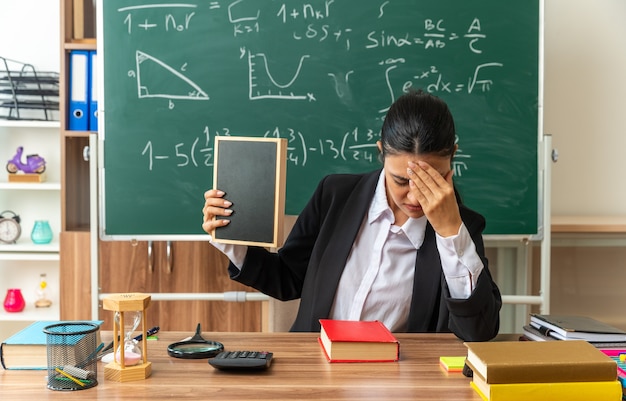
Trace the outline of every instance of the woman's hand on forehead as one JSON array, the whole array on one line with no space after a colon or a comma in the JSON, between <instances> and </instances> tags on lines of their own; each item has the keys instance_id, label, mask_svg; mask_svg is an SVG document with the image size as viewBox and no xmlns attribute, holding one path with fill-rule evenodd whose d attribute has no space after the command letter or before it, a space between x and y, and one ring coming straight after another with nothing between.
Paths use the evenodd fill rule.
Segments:
<instances>
[{"instance_id":1,"label":"woman's hand on forehead","mask_svg":"<svg viewBox=\"0 0 626 401\"><path fill-rule=\"evenodd\" d=\"M461 225L461 220L458 206L452 181L452 170L448 171L444 176L429 164L424 161L413 162L409 160L407 168L407 172L409 179L409 199L419 202L427 218L437 233L443 237L453 236L457 234Z\"/></svg>"}]
</instances>

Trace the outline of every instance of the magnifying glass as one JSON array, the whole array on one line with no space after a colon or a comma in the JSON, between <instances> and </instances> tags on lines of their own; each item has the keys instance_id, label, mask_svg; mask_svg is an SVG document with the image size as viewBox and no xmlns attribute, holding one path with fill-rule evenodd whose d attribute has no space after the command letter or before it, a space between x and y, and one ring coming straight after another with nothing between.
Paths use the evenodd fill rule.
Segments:
<instances>
[{"instance_id":1,"label":"magnifying glass","mask_svg":"<svg viewBox=\"0 0 626 401\"><path fill-rule=\"evenodd\" d=\"M201 324L198 323L195 334L188 340L173 343L168 346L167 351L169 356L184 359L200 359L213 357L220 353L224 348L223 344L219 342L206 340L201 335Z\"/></svg>"}]
</instances>

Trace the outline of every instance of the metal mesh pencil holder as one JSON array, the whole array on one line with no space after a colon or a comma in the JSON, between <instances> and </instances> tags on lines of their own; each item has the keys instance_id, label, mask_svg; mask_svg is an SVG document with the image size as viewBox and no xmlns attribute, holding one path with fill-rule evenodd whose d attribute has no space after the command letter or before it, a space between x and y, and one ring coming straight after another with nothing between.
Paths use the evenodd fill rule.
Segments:
<instances>
[{"instance_id":1,"label":"metal mesh pencil holder","mask_svg":"<svg viewBox=\"0 0 626 401\"><path fill-rule=\"evenodd\" d=\"M98 348L97 339L98 325L86 322L66 322L46 326L43 331L46 335L47 353L47 388L54 390L63 390L70 391L87 389L97 385L97 358Z\"/></svg>"}]
</instances>

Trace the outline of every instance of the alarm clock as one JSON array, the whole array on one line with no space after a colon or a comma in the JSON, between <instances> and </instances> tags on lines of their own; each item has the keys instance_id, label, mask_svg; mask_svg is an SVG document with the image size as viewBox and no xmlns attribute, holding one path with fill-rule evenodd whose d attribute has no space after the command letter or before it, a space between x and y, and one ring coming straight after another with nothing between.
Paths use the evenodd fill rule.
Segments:
<instances>
[{"instance_id":1,"label":"alarm clock","mask_svg":"<svg viewBox=\"0 0 626 401\"><path fill-rule=\"evenodd\" d=\"M9 210L4 210L0 215L0 243L13 244L18 240L21 234L20 217L15 213ZM7 216L8 213L11 216Z\"/></svg>"}]
</instances>

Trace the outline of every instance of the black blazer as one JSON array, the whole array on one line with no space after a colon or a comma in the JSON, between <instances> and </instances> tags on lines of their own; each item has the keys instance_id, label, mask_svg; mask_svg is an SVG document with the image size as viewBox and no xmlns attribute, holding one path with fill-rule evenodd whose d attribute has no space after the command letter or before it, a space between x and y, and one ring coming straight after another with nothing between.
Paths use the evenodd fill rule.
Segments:
<instances>
[{"instance_id":1,"label":"black blazer","mask_svg":"<svg viewBox=\"0 0 626 401\"><path fill-rule=\"evenodd\" d=\"M316 332L320 330L319 319L328 318L339 282L352 245L370 205L381 170L364 174L329 175L321 181L312 197L298 218L283 247L276 253L272 253L263 248L250 247L241 270L230 264L229 271L231 278L280 300L301 299L297 316L291 330ZM484 268L469 299L451 299L443 273L434 230L428 223L422 247L416 253L413 293L408 321L407 332L452 332L465 341L484 341L493 338L499 331L499 311L502 304L500 292L489 271L482 238L485 221L482 216L464 206L460 206L461 216L476 246L477 251L484 263Z\"/></svg>"}]
</instances>

